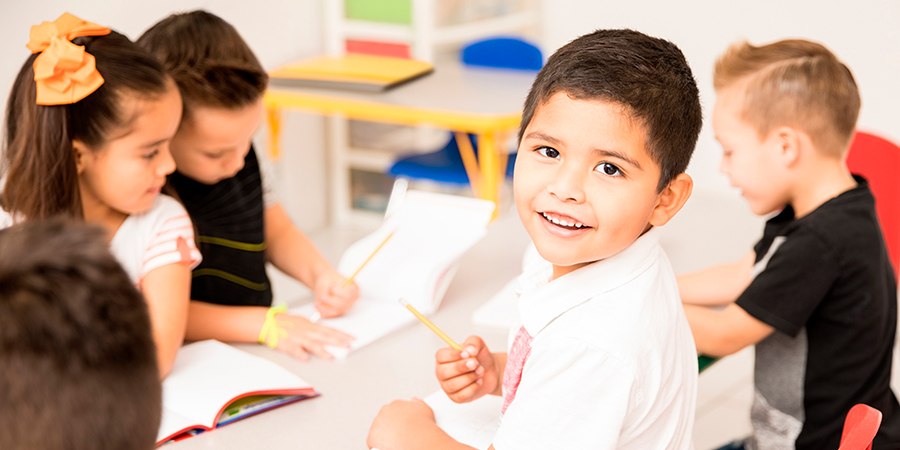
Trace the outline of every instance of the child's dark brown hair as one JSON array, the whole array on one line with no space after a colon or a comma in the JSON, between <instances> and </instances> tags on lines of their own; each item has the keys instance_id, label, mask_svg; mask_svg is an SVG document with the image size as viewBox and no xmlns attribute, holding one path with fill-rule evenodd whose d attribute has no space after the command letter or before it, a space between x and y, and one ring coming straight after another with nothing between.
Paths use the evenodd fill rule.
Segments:
<instances>
[{"instance_id":1,"label":"child's dark brown hair","mask_svg":"<svg viewBox=\"0 0 900 450\"><path fill-rule=\"evenodd\" d=\"M22 66L11 90L6 111L6 132L3 147L3 171L7 178L0 197L3 208L18 218L29 219L42 219L59 215L77 218L83 217L75 158L72 142L77 139L93 150L101 148L110 136L110 132L126 124L131 118L120 109L122 95L137 95L143 98L155 98L164 94L170 82L161 64L126 37L114 31L104 36L75 38L72 43L85 47L85 51L95 58L97 69L105 81L97 90L74 104L48 106L36 104L36 85L34 79L33 63L38 54L31 55Z\"/></svg>"},{"instance_id":2,"label":"child's dark brown hair","mask_svg":"<svg viewBox=\"0 0 900 450\"><path fill-rule=\"evenodd\" d=\"M96 450L151 450L154 446L161 415L161 387L148 310L142 297L110 252L103 229L69 220L52 219L45 221L30 221L0 231L0 402L0 448L7 450L45 449Z\"/></svg>"},{"instance_id":3,"label":"child's dark brown hair","mask_svg":"<svg viewBox=\"0 0 900 450\"><path fill-rule=\"evenodd\" d=\"M178 86L184 101L183 119L190 119L192 108L203 107L238 109L252 104L261 98L267 86L268 76L256 57L234 27L215 15L202 10L171 15L151 27L137 40L138 44L155 56L163 64Z\"/></svg>"},{"instance_id":4,"label":"child's dark brown hair","mask_svg":"<svg viewBox=\"0 0 900 450\"><path fill-rule=\"evenodd\" d=\"M702 125L702 114L698 89L690 68L683 54L674 43L631 30L598 30L580 37L562 47L551 56L536 78L526 100L519 135L520 140L537 109L558 92L564 92L573 99L607 101L625 106L629 115L645 128L647 151L661 169L658 191L665 189L673 178L686 170L696 144Z\"/></svg>"}]
</instances>

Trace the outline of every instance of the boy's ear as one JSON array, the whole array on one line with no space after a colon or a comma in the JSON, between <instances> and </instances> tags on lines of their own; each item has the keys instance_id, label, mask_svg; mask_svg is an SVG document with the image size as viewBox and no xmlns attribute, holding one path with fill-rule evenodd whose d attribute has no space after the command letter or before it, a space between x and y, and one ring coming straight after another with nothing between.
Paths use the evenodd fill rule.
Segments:
<instances>
[{"instance_id":1,"label":"boy's ear","mask_svg":"<svg viewBox=\"0 0 900 450\"><path fill-rule=\"evenodd\" d=\"M88 147L84 143L77 139L73 139L72 144L73 155L76 165L77 172L80 176L84 170L86 161L90 151Z\"/></svg>"},{"instance_id":2,"label":"boy's ear","mask_svg":"<svg viewBox=\"0 0 900 450\"><path fill-rule=\"evenodd\" d=\"M692 193L693 181L691 177L685 173L682 173L677 176L658 194L657 203L651 214L649 222L654 226L661 226L666 224L684 205Z\"/></svg>"},{"instance_id":3,"label":"boy's ear","mask_svg":"<svg viewBox=\"0 0 900 450\"><path fill-rule=\"evenodd\" d=\"M800 153L801 139L800 132L794 128L786 126L775 128L772 135L776 142L779 148L779 156L785 167L792 166L799 159Z\"/></svg>"}]
</instances>

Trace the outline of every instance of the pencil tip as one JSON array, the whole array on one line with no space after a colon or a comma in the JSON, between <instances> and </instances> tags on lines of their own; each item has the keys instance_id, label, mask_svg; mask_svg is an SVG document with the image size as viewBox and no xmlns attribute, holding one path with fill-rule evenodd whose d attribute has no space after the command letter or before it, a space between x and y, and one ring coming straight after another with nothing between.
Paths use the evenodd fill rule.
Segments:
<instances>
[{"instance_id":1,"label":"pencil tip","mask_svg":"<svg viewBox=\"0 0 900 450\"><path fill-rule=\"evenodd\" d=\"M407 307L408 303L405 299L401 298L400 297L399 301L400 304Z\"/></svg>"}]
</instances>

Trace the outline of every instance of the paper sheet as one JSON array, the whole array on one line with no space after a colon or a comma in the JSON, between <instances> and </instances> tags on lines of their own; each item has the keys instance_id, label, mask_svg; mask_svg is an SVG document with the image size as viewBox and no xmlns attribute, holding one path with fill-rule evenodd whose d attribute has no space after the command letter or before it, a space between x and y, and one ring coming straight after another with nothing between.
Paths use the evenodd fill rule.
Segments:
<instances>
[{"instance_id":1,"label":"paper sheet","mask_svg":"<svg viewBox=\"0 0 900 450\"><path fill-rule=\"evenodd\" d=\"M402 297L423 314L428 315L436 311L458 267L458 260L468 249L486 235L495 204L489 201L450 195L416 191L406 191L398 207L392 200L391 211L379 229L350 246L343 255L337 269L341 274L353 274L392 231L392 236L368 262L354 279L360 290L360 297L354 306L341 318L323 319L319 323L342 331L356 338L350 350L358 349L416 320L414 316L398 302ZM309 317L313 312L313 305L309 304L288 311L293 314ZM328 351L338 359L347 357L348 350L327 346Z\"/></svg>"},{"instance_id":2,"label":"paper sheet","mask_svg":"<svg viewBox=\"0 0 900 450\"><path fill-rule=\"evenodd\" d=\"M434 410L437 425L453 438L462 443L483 450L488 449L499 427L499 419L502 406L503 398L499 396L487 395L470 403L458 404L449 399L443 391L439 390L423 400Z\"/></svg>"}]
</instances>

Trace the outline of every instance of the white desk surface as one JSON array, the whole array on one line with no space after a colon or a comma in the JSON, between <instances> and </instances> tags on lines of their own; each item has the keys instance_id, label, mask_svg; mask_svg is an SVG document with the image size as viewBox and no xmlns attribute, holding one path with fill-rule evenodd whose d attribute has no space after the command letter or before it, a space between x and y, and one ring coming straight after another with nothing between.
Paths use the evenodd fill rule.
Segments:
<instances>
[{"instance_id":1,"label":"white desk surface","mask_svg":"<svg viewBox=\"0 0 900 450\"><path fill-rule=\"evenodd\" d=\"M488 68L463 65L456 55L443 55L438 58L432 73L382 92L370 92L336 89L301 87L273 80L270 83L270 89L276 91L297 92L421 108L488 114L520 114L532 82L537 72L517 70Z\"/></svg>"},{"instance_id":2,"label":"white desk surface","mask_svg":"<svg viewBox=\"0 0 900 450\"><path fill-rule=\"evenodd\" d=\"M364 449L369 427L381 406L399 398L424 397L439 389L434 373L434 353L447 345L426 327L418 322L350 354L344 361L328 362L314 358L308 363L299 362L286 354L255 345L235 345L241 349L276 362L312 384L323 395L315 398L284 406L164 447L168 450L215 449ZM470 319L471 312L485 302L521 271L521 257L529 240L515 213L507 213L490 226L488 235L463 257L461 266L451 284L437 313L430 318L459 343L472 333L481 336L491 348L500 351L506 347L506 332L498 329L472 325Z\"/></svg>"},{"instance_id":3,"label":"white desk surface","mask_svg":"<svg viewBox=\"0 0 900 450\"><path fill-rule=\"evenodd\" d=\"M236 345L236 347L276 362L312 384L322 396L281 407L167 446L166 450L212 449L222 450L255 448L276 449L364 449L369 427L381 406L396 399L423 398L440 388L434 375L434 352L446 345L427 328L417 322L351 354L344 361L328 362L316 359L304 364L285 354L256 345ZM489 299L521 271L521 259L529 240L515 211L507 211L489 227L489 234L465 255L437 313L432 316L433 321L458 342L473 334L481 336L492 350L501 351L506 347L507 331L471 324L471 313ZM740 258L752 245L761 233L763 219L752 215L741 198L696 192L686 208L663 230L661 241L678 273ZM314 241L328 259L335 262L353 236L339 236L331 242Z\"/></svg>"}]
</instances>

